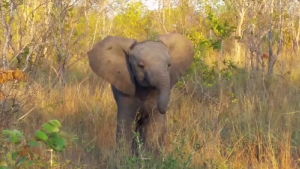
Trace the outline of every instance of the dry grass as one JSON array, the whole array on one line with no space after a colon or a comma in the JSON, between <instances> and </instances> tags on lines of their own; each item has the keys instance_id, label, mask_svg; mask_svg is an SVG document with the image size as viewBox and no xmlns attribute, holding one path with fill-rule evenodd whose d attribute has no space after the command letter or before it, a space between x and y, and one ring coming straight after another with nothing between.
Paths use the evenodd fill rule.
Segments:
<instances>
[{"instance_id":1,"label":"dry grass","mask_svg":"<svg viewBox=\"0 0 300 169\"><path fill-rule=\"evenodd\" d=\"M217 93L215 88L206 88L202 86L195 80L191 80L179 88L175 88L172 92L171 105L168 115L168 132L164 154L164 162L149 161L145 168L180 168L190 163L190 168L297 168L299 159L300 131L299 127L300 121L300 89L295 85L299 84L299 79L293 77L291 82L278 77L263 81L259 73L253 73L252 79L240 74L229 82L224 82L224 95L222 101L218 101ZM74 75L63 91L60 87L52 88L38 88L35 97L31 99L31 103L23 108L23 112L16 115L10 120L15 120L34 107L32 111L15 126L29 136L45 121L55 118L61 121L65 132L75 135L76 139L68 140L68 146L63 153L55 153L53 158L54 168L111 168L119 162L113 159L115 143L116 107L109 85L98 78L88 69L81 69L83 74ZM49 152L44 151L42 155L49 157ZM82 78L85 74L89 74L87 78Z\"/></svg>"}]
</instances>

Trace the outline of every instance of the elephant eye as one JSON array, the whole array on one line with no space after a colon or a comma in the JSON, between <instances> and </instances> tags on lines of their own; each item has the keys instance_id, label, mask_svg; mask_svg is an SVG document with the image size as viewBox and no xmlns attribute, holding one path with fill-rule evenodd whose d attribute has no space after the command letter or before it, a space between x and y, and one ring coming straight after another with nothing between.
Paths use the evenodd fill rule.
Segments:
<instances>
[{"instance_id":1,"label":"elephant eye","mask_svg":"<svg viewBox=\"0 0 300 169\"><path fill-rule=\"evenodd\" d=\"M137 66L142 69L144 68L144 64L142 63L138 63L138 65Z\"/></svg>"},{"instance_id":2,"label":"elephant eye","mask_svg":"<svg viewBox=\"0 0 300 169\"><path fill-rule=\"evenodd\" d=\"M169 67L172 65L169 63L168 66Z\"/></svg>"}]
</instances>

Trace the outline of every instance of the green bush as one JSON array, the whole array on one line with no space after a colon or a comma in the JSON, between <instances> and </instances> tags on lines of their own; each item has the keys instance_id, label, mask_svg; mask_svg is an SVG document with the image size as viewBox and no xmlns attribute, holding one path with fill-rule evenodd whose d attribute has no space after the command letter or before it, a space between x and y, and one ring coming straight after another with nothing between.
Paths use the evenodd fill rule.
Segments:
<instances>
[{"instance_id":1,"label":"green bush","mask_svg":"<svg viewBox=\"0 0 300 169\"><path fill-rule=\"evenodd\" d=\"M1 148L1 158L6 157L6 159L0 159L0 169L7 169L9 164L13 167L18 167L22 165L30 167L35 164L39 166L45 164L39 164L39 154L32 150L37 147L42 143L52 150L57 151L55 152L60 152L64 150L66 146L66 142L64 138L63 139L64 133L60 129L62 124L57 120L51 120L42 125L41 129L37 130L33 138L27 139L25 137L20 131L15 129L11 130L3 130L0 138Z\"/></svg>"}]
</instances>

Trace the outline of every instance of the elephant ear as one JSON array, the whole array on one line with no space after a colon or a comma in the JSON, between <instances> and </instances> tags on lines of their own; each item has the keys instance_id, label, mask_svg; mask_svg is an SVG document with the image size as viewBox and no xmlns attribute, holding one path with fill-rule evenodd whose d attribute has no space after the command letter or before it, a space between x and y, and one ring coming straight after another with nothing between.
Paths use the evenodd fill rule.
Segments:
<instances>
[{"instance_id":1,"label":"elephant ear","mask_svg":"<svg viewBox=\"0 0 300 169\"><path fill-rule=\"evenodd\" d=\"M94 73L108 82L112 85L117 89L128 95L133 96L135 93L135 86L131 72L129 66L128 59L126 54L130 48L137 40L118 37L108 36L101 41L95 44L91 50L87 52L89 64Z\"/></svg>"},{"instance_id":2,"label":"elephant ear","mask_svg":"<svg viewBox=\"0 0 300 169\"><path fill-rule=\"evenodd\" d=\"M158 40L166 45L169 51L169 54L171 58L170 75L170 87L172 88L176 83L179 79L185 72L191 64L192 64L195 52L194 51L193 46L191 41L183 35L182 35L178 33L173 33L164 35L158 37Z\"/></svg>"}]
</instances>

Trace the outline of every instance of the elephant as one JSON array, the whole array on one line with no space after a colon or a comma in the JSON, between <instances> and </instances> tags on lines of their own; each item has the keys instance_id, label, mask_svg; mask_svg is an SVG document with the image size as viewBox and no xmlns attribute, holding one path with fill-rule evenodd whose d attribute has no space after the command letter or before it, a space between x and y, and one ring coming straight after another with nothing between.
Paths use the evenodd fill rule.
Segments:
<instances>
[{"instance_id":1,"label":"elephant","mask_svg":"<svg viewBox=\"0 0 300 169\"><path fill-rule=\"evenodd\" d=\"M132 154L136 154L138 144L134 141L135 133L138 133L140 139L147 150L159 151L164 142L167 129L166 124L166 114L170 99L171 90L181 76L183 76L193 61L195 52L191 41L185 36L179 33L169 33L157 37L156 40L147 40L139 42L133 39L116 36L108 36L96 44L87 52L90 68L99 77L110 83L114 99L117 106L117 115L116 142L119 148L121 148L120 144L122 139L126 145L122 146Z\"/></svg>"}]
</instances>

